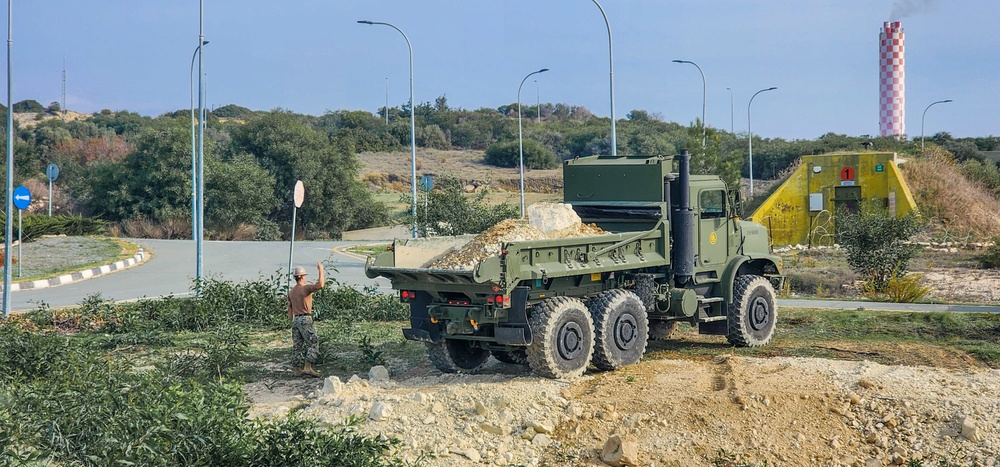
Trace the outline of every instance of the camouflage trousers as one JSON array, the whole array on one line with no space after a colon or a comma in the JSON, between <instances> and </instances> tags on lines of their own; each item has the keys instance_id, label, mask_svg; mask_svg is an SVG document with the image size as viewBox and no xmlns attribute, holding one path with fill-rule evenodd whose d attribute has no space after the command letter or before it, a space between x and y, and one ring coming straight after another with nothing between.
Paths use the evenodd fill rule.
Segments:
<instances>
[{"instance_id":1,"label":"camouflage trousers","mask_svg":"<svg viewBox=\"0 0 1000 467\"><path fill-rule=\"evenodd\" d=\"M297 368L302 368L305 362L313 363L317 359L319 351L318 338L313 322L313 317L306 315L295 316L292 322L293 358L293 366Z\"/></svg>"}]
</instances>

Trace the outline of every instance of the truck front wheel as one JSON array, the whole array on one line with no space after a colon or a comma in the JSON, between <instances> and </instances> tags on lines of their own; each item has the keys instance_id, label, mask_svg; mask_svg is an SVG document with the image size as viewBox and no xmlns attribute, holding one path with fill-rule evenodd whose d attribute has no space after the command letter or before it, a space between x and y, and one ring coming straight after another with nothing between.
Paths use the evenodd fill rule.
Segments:
<instances>
[{"instance_id":1,"label":"truck front wheel","mask_svg":"<svg viewBox=\"0 0 1000 467\"><path fill-rule=\"evenodd\" d=\"M593 360L596 367L603 370L611 370L638 362L645 351L649 332L648 320L645 307L637 295L629 291L617 289L603 292L589 300L587 305L593 317L595 330L595 348Z\"/></svg>"},{"instance_id":2,"label":"truck front wheel","mask_svg":"<svg viewBox=\"0 0 1000 467\"><path fill-rule=\"evenodd\" d=\"M737 346L753 347L766 345L772 338L777 318L777 310L775 292L769 281L762 276L752 275L745 275L735 278L733 289L733 301L728 308L727 338L730 343Z\"/></svg>"},{"instance_id":3,"label":"truck front wheel","mask_svg":"<svg viewBox=\"0 0 1000 467\"><path fill-rule=\"evenodd\" d=\"M532 341L527 350L527 359L531 369L541 376L552 378L570 378L582 375L590 363L594 349L594 330L590 315L582 302L577 299L566 297L555 297L544 301L534 306L528 321L533 337Z\"/></svg>"},{"instance_id":4,"label":"truck front wheel","mask_svg":"<svg viewBox=\"0 0 1000 467\"><path fill-rule=\"evenodd\" d=\"M429 358L434 366L439 370L445 373L471 373L480 369L486 362L490 355L489 351L477 345L475 341L452 339L445 339L440 342L426 344Z\"/></svg>"}]
</instances>

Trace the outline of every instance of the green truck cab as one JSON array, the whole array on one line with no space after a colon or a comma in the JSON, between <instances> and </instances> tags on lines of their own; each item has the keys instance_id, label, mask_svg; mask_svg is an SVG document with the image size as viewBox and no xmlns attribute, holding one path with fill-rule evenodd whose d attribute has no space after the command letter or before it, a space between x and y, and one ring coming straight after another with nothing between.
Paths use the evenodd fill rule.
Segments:
<instances>
[{"instance_id":1,"label":"green truck cab","mask_svg":"<svg viewBox=\"0 0 1000 467\"><path fill-rule=\"evenodd\" d=\"M482 260L469 270L429 269L432 260L469 241L471 236L394 240L391 250L368 260L365 270L368 277L386 276L411 309L411 327L403 330L405 338L426 342L430 360L442 372L472 372L482 367L491 355L506 363L527 363L535 373L552 378L575 377L592 365L604 371L639 362L649 339L667 339L680 321L692 324L703 334L723 335L735 346L760 346L770 342L778 316L774 289L781 284L781 258L772 254L764 226L739 219L739 195L716 176L689 174L689 156L685 150L678 156L630 157L591 156L564 162L564 199L586 223L593 223L610 233L592 236L511 242L501 245L500 254Z\"/></svg>"}]
</instances>

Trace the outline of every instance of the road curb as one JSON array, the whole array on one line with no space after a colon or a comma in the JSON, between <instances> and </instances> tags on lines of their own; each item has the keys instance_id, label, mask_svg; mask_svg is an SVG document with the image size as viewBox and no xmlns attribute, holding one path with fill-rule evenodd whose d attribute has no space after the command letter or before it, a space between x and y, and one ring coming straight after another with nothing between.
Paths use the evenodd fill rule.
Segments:
<instances>
[{"instance_id":1,"label":"road curb","mask_svg":"<svg viewBox=\"0 0 1000 467\"><path fill-rule=\"evenodd\" d=\"M35 290L57 286L101 276L133 267L149 259L150 255L140 247L136 254L130 258L116 262L84 270L47 279L25 282L15 283L11 285L11 292L27 290ZM0 290L2 290L2 284L0 284Z\"/></svg>"}]
</instances>

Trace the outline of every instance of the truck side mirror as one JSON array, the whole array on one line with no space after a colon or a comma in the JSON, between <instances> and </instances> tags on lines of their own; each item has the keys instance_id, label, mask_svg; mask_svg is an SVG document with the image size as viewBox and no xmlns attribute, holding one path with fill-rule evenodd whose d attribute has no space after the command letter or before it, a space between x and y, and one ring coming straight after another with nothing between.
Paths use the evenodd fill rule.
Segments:
<instances>
[{"instance_id":1,"label":"truck side mirror","mask_svg":"<svg viewBox=\"0 0 1000 467\"><path fill-rule=\"evenodd\" d=\"M739 190L730 190L729 192L730 204L730 210L729 217L731 218L736 217L743 218L743 207L741 194Z\"/></svg>"}]
</instances>

